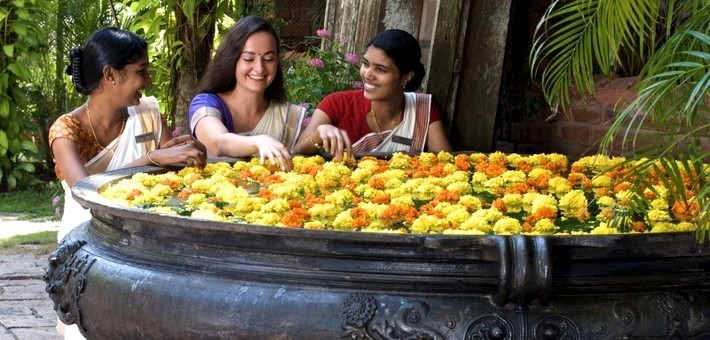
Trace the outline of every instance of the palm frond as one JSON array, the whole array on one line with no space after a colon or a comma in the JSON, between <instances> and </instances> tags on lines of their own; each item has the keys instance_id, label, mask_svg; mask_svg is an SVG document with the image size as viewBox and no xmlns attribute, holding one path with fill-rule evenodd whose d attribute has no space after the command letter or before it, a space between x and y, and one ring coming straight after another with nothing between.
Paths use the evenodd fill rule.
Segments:
<instances>
[{"instance_id":1,"label":"palm frond","mask_svg":"<svg viewBox=\"0 0 710 340\"><path fill-rule=\"evenodd\" d=\"M571 101L570 90L573 85L582 96L594 95L594 73L599 72L607 75L619 61L619 51L623 46L632 51L634 46L646 40L655 28L659 10L659 2L655 0L640 0L632 2L621 0L575 0L563 3L558 0L550 6L538 25L530 58L533 76L542 69L541 80L545 98L552 107L560 107L564 112Z\"/></svg>"}]
</instances>

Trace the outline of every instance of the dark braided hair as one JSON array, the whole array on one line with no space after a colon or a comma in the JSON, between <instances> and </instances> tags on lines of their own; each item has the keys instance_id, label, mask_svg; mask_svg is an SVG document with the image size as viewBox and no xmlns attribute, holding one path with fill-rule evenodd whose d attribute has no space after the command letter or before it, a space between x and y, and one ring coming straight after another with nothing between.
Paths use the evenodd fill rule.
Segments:
<instances>
[{"instance_id":1,"label":"dark braided hair","mask_svg":"<svg viewBox=\"0 0 710 340\"><path fill-rule=\"evenodd\" d=\"M401 73L405 74L412 70L414 75L405 86L404 90L408 92L416 91L420 86L426 71L424 66L421 62L421 48L418 41L408 32L398 29L389 29L380 33L366 44L367 47L373 46L382 50L392 59Z\"/></svg>"},{"instance_id":2,"label":"dark braided hair","mask_svg":"<svg viewBox=\"0 0 710 340\"><path fill-rule=\"evenodd\" d=\"M110 66L121 71L125 66L134 62L147 54L147 42L141 37L129 31L111 27L107 27L94 32L87 40L83 48L73 48L70 52L70 62L65 72L72 77L72 82L78 92L87 95L93 91L99 83L103 75L104 66Z\"/></svg>"}]
</instances>

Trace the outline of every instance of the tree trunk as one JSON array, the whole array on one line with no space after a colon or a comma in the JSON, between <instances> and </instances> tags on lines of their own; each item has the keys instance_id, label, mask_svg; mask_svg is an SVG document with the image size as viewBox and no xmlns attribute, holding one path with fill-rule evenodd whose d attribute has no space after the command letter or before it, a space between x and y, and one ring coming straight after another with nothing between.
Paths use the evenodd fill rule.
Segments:
<instances>
[{"instance_id":1,"label":"tree trunk","mask_svg":"<svg viewBox=\"0 0 710 340\"><path fill-rule=\"evenodd\" d=\"M171 117L173 117L172 126L180 130L184 134L189 132L188 111L195 87L199 79L203 74L211 55L214 40L216 19L215 14L216 4L209 2L200 2L195 9L193 18L187 18L179 5L174 6L177 28L176 33L177 39L184 44L182 54L175 56L172 67L177 71L172 72L171 85ZM180 59L182 59L181 65L177 66Z\"/></svg>"}]
</instances>

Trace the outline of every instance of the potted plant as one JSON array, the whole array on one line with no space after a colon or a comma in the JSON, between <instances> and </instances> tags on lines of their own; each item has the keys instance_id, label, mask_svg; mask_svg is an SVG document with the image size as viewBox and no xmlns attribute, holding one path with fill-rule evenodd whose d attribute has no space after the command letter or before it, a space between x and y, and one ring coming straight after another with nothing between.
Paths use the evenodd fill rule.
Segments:
<instances>
[{"instance_id":1,"label":"potted plant","mask_svg":"<svg viewBox=\"0 0 710 340\"><path fill-rule=\"evenodd\" d=\"M676 188L668 193L679 206L674 210L677 216L693 212L693 221L697 226L697 237L702 242L707 238L710 227L710 205L707 161L710 157L706 144L710 125L710 21L710 0L639 0L634 2L594 0L553 0L539 23L530 57L532 73L539 74L546 101L553 109L566 113L571 101L570 92L578 92L582 97L595 96L594 75L600 73L608 76L620 69L629 69L636 65L639 69L634 91L634 99L627 105L618 105L616 114L600 146L600 153L610 153L618 146L633 165L630 175L634 178L635 202L632 208L644 214L652 203L647 192L657 193L653 181L648 180L650 173L661 174L660 179L665 185ZM642 136L653 141L642 146L636 144ZM640 133L642 127L653 131L651 136Z\"/></svg>"}]
</instances>

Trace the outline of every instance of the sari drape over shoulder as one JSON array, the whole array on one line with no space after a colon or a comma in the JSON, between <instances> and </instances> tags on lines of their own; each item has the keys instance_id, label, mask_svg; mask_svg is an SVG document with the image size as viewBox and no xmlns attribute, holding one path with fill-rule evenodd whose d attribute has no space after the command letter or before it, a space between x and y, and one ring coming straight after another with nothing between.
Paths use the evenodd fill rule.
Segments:
<instances>
[{"instance_id":1,"label":"sari drape over shoulder","mask_svg":"<svg viewBox=\"0 0 710 340\"><path fill-rule=\"evenodd\" d=\"M418 93L407 92L405 94L405 106L402 121L393 130L389 130L378 133L372 132L364 136L353 144L352 147L354 153L377 152L385 152L390 153L398 151L414 153L423 151L428 132L431 110L431 95Z\"/></svg>"},{"instance_id":2,"label":"sari drape over shoulder","mask_svg":"<svg viewBox=\"0 0 710 340\"><path fill-rule=\"evenodd\" d=\"M101 173L121 168L143 156L148 152L159 148L160 137L163 132L160 111L155 97L143 97L139 105L128 108L128 115L124 131L105 148L84 164L90 175ZM74 200L66 180L61 180L65 192L64 201L64 209L57 238L61 240L67 233L80 224L90 220L91 216L88 210L84 208ZM50 136L50 142L54 139Z\"/></svg>"},{"instance_id":3,"label":"sari drape over shoulder","mask_svg":"<svg viewBox=\"0 0 710 340\"><path fill-rule=\"evenodd\" d=\"M240 134L248 136L268 135L279 141L290 150L293 148L301 131L306 112L304 108L298 105L286 102L271 101L264 115L252 131L245 132ZM203 93L196 96L191 104L189 116L190 122L190 127L193 137L195 137L195 129L200 120L208 116L212 116L221 120L224 124L228 132L236 133L232 116L228 109L218 96L214 94Z\"/></svg>"}]
</instances>

